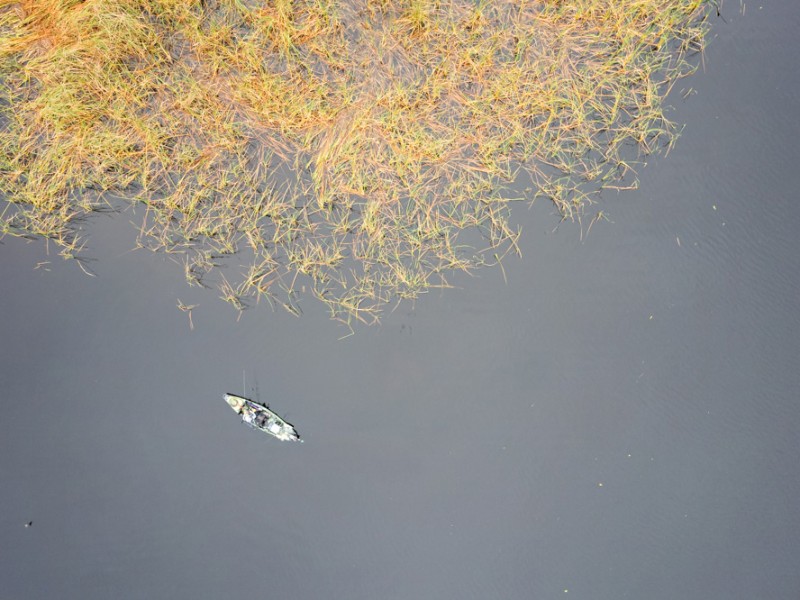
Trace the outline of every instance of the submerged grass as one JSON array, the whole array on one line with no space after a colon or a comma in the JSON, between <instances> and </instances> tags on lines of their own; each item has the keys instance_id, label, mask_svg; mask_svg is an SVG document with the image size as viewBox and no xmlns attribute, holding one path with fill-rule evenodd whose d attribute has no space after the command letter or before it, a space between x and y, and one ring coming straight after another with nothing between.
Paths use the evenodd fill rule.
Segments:
<instances>
[{"instance_id":1,"label":"submerged grass","mask_svg":"<svg viewBox=\"0 0 800 600\"><path fill-rule=\"evenodd\" d=\"M703 49L710 0L403 0L19 0L0 0L0 193L3 199L0 234L43 237L58 243L65 257L76 257L82 245L76 222L120 199L144 208L139 243L152 249L181 254L190 285L215 280L223 298L239 309L261 297L297 312L296 293L307 285L338 319L375 320L386 303L447 284L447 273L496 262L515 248L518 233L509 223L510 184L524 177L538 197L549 198L565 218L577 218L600 189L636 184L630 158L671 147L677 128L665 118L662 100L675 81L695 70L691 56ZM247 265L227 278L218 270L236 253ZM483 245L463 242L469 230L480 232Z\"/></svg>"}]
</instances>

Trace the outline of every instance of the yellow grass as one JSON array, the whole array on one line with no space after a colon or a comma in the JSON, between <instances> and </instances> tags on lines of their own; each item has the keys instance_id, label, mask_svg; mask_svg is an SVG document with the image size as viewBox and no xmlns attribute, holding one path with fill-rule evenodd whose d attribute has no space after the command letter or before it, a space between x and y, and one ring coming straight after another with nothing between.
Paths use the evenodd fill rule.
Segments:
<instances>
[{"instance_id":1,"label":"yellow grass","mask_svg":"<svg viewBox=\"0 0 800 600\"><path fill-rule=\"evenodd\" d=\"M517 197L504 191L522 177L536 187L532 196L551 199L565 218L578 217L601 189L634 186L633 159L672 146L677 128L665 118L662 102L672 83L696 68L690 56L702 50L711 3L705 0L558 0L538 1L222 0L0 0L0 204L0 234L46 237L58 243L69 258L82 248L75 223L109 204L144 206L139 243L154 250L182 253L188 283L216 282L222 296L238 308L260 297L296 310L295 295L304 285L329 306L333 318L375 320L386 302L447 284L447 273L494 262L516 247L517 232L509 223L509 206ZM482 233L486 243L476 249L458 241L467 229ZM218 269L234 253L248 260L241 271Z\"/></svg>"}]
</instances>

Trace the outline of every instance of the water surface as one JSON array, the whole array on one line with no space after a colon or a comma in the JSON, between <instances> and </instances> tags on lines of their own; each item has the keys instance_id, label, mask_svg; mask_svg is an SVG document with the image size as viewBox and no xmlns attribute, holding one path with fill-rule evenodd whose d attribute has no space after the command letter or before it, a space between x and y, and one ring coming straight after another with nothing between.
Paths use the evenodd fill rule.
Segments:
<instances>
[{"instance_id":1,"label":"water surface","mask_svg":"<svg viewBox=\"0 0 800 600\"><path fill-rule=\"evenodd\" d=\"M498 268L456 278L457 288L429 294L413 305L403 303L378 326L349 337L309 299L301 320L264 306L238 315L210 292L185 287L178 266L162 256L130 251L136 235L126 216L97 224L90 239L95 279L45 253L45 245L6 239L0 251L3 309L0 315L0 527L3 543L0 598L218 598L222 597L393 598L787 599L799 598L798 433L800 249L795 183L800 79L795 63L800 15L793 0L748 6L744 17L730 1L704 59L705 68L673 95L674 118L687 126L674 151L642 170L640 191L605 197L603 207L613 222L599 222L581 242L577 225L562 224L544 203L519 213L523 258L505 263L507 284ZM240 392L245 369L248 395L257 395L296 425L306 444L282 444L242 427L222 400L224 391ZM200 304L193 312L194 331L175 303Z\"/></svg>"}]
</instances>

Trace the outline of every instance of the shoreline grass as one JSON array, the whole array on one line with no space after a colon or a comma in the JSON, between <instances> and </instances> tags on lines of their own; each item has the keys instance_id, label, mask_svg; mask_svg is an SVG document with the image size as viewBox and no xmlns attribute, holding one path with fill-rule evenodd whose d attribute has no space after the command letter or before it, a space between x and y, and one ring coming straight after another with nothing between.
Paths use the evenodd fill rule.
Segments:
<instances>
[{"instance_id":1,"label":"shoreline grass","mask_svg":"<svg viewBox=\"0 0 800 600\"><path fill-rule=\"evenodd\" d=\"M117 202L144 208L138 243L153 250L181 254L187 281L195 286L215 281L222 297L238 309L262 298L297 312L296 295L306 285L341 320L375 321L386 304L447 284L448 273L498 262L515 248L519 233L509 222L511 202L548 198L565 218L578 218L602 189L636 186L632 158L671 148L678 129L664 114L663 100L674 83L697 68L691 56L702 51L714 2L707 0L550 0L546 1L318 0L0 0L0 203L0 234L43 237L60 245L64 257L76 257L83 243L75 223ZM515 198L506 191L523 177L535 189L531 197ZM463 243L467 231L479 232L484 245ZM235 256L248 260L237 273Z\"/></svg>"}]
</instances>

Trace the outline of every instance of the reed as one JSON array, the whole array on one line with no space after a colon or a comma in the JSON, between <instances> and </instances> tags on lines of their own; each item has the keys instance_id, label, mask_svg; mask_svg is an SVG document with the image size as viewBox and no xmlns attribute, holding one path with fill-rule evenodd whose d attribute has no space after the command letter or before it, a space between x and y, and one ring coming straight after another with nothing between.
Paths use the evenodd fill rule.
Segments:
<instances>
[{"instance_id":1,"label":"reed","mask_svg":"<svg viewBox=\"0 0 800 600\"><path fill-rule=\"evenodd\" d=\"M375 321L386 303L447 284L447 274L495 263L517 248L518 231L510 224L510 205L516 201L547 197L565 218L579 218L602 190L634 186L636 157L671 148L678 127L666 118L663 100L676 81L694 71L705 41L710 0L437 0L273 0L0 0L0 235L39 236L59 244L65 257L76 257L83 244L75 224L97 211L123 202L140 207L140 245L154 250L181 254L188 283L216 285L224 299L241 310L252 300L264 299L297 312L296 294L305 287L328 306L334 319ZM530 182L532 193L524 198L510 191L521 181ZM467 230L482 234L483 245L465 243ZM228 258L235 254L250 261L238 270Z\"/></svg>"}]
</instances>

